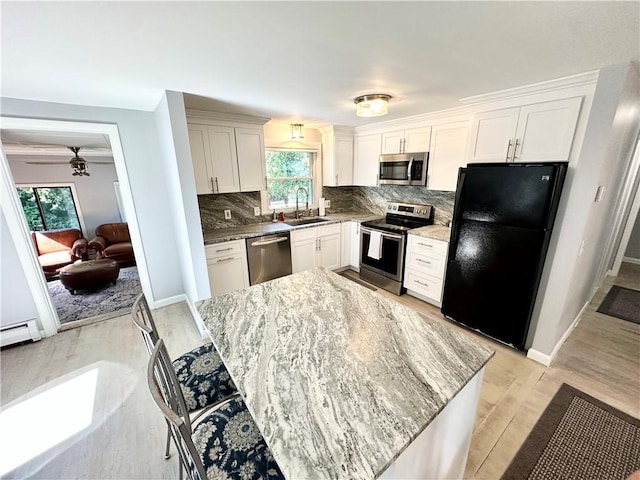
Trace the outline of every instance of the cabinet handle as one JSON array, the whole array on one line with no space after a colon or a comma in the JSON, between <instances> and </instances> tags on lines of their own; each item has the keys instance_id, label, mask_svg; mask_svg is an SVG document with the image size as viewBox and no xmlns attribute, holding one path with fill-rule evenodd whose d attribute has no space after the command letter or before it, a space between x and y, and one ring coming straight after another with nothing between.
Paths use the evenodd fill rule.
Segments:
<instances>
[{"instance_id":1,"label":"cabinet handle","mask_svg":"<svg viewBox=\"0 0 640 480\"><path fill-rule=\"evenodd\" d=\"M418 242L418 245L430 248L433 248L433 245L429 244L421 243L423 242Z\"/></svg>"},{"instance_id":2,"label":"cabinet handle","mask_svg":"<svg viewBox=\"0 0 640 480\"><path fill-rule=\"evenodd\" d=\"M430 265L431 265L431 262L429 261L424 260L419 258L415 259L419 262L424 263Z\"/></svg>"},{"instance_id":3,"label":"cabinet handle","mask_svg":"<svg viewBox=\"0 0 640 480\"><path fill-rule=\"evenodd\" d=\"M220 259L216 260L216 263L220 263L234 260L236 258L234 257L227 257L229 258Z\"/></svg>"},{"instance_id":4,"label":"cabinet handle","mask_svg":"<svg viewBox=\"0 0 640 480\"><path fill-rule=\"evenodd\" d=\"M219 249L215 250L216 253L221 252L229 251L233 250L233 247L227 247L229 248Z\"/></svg>"},{"instance_id":5,"label":"cabinet handle","mask_svg":"<svg viewBox=\"0 0 640 480\"><path fill-rule=\"evenodd\" d=\"M417 283L426 287L429 287L429 284L428 283L422 282L419 280L413 280Z\"/></svg>"},{"instance_id":6,"label":"cabinet handle","mask_svg":"<svg viewBox=\"0 0 640 480\"><path fill-rule=\"evenodd\" d=\"M265 180L265 190L268 190L268 183L266 175L264 178Z\"/></svg>"},{"instance_id":7,"label":"cabinet handle","mask_svg":"<svg viewBox=\"0 0 640 480\"><path fill-rule=\"evenodd\" d=\"M516 158L518 158L517 152L520 145L520 141L519 138L516 138L515 145L514 147L512 160L515 161Z\"/></svg>"},{"instance_id":8,"label":"cabinet handle","mask_svg":"<svg viewBox=\"0 0 640 480\"><path fill-rule=\"evenodd\" d=\"M511 138L510 140L509 138L508 144L506 156L506 159L504 159L508 162L509 161L510 153L511 148L513 143Z\"/></svg>"},{"instance_id":9,"label":"cabinet handle","mask_svg":"<svg viewBox=\"0 0 640 480\"><path fill-rule=\"evenodd\" d=\"M210 177L211 183L212 192L215 193L214 177Z\"/></svg>"},{"instance_id":10,"label":"cabinet handle","mask_svg":"<svg viewBox=\"0 0 640 480\"><path fill-rule=\"evenodd\" d=\"M215 178L215 187L216 187L214 192L215 194L217 190L217 193L219 193L219 189L218 180L216 176Z\"/></svg>"},{"instance_id":11,"label":"cabinet handle","mask_svg":"<svg viewBox=\"0 0 640 480\"><path fill-rule=\"evenodd\" d=\"M338 184L338 174L335 175L335 181L337 187Z\"/></svg>"}]
</instances>

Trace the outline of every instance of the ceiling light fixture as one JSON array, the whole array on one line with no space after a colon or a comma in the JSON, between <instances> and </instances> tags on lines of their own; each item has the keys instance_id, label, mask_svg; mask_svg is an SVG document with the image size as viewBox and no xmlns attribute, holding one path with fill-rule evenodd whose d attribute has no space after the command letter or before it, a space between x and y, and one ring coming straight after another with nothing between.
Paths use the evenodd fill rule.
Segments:
<instances>
[{"instance_id":1,"label":"ceiling light fixture","mask_svg":"<svg viewBox=\"0 0 640 480\"><path fill-rule=\"evenodd\" d=\"M291 130L290 135L291 139L302 139L304 138L303 133L303 129L304 125L302 124L291 124Z\"/></svg>"},{"instance_id":2,"label":"ceiling light fixture","mask_svg":"<svg viewBox=\"0 0 640 480\"><path fill-rule=\"evenodd\" d=\"M90 176L90 174L87 170L87 162L83 158L78 156L78 152L80 151L81 147L68 147L75 155L69 162L69 163L73 169L73 176Z\"/></svg>"},{"instance_id":3,"label":"ceiling light fixture","mask_svg":"<svg viewBox=\"0 0 640 480\"><path fill-rule=\"evenodd\" d=\"M360 117L373 117L385 115L388 111L388 103L392 96L385 94L369 94L360 96L354 99L354 103L356 104L356 115Z\"/></svg>"}]
</instances>

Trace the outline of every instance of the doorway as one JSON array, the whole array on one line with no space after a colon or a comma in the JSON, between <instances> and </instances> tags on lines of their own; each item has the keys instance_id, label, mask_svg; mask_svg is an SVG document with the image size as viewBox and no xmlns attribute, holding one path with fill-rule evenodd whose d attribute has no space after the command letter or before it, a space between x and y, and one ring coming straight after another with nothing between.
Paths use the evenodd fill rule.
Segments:
<instances>
[{"instance_id":1,"label":"doorway","mask_svg":"<svg viewBox=\"0 0 640 480\"><path fill-rule=\"evenodd\" d=\"M150 290L145 262L123 153L116 125L94 124L90 123L2 117L1 131L20 132L40 139L47 134L64 140L41 142L39 155L30 155L31 163L42 163L26 169L34 171L34 167L65 172L74 186L72 194L79 215L80 230L87 243L93 239L97 225L104 223L123 223L117 202L125 213L128 228L133 231L130 242L135 253L133 265L122 265L116 284L123 283L130 277L129 272L134 269L138 287L136 293L143 290L148 295ZM17 142L4 142L1 161L3 182L2 209L8 225L38 312L42 330L48 336L65 329L75 322L86 323L86 315L96 312L88 308L84 319L64 317L53 299L51 286L60 279L49 279L45 277L24 211L16 186L24 187L24 172L13 172L13 156L4 151ZM92 152L87 155L83 153L82 158L87 157L87 170L90 175L73 175L77 170L68 162L75 154L64 151L68 145L56 145L56 143L68 143L73 135L78 136L77 140L102 137L109 149L110 161L104 161L106 151L100 151L101 159ZM84 208L79 181L91 178L91 172L94 180L88 190L94 191L102 175L104 176L101 189L109 194L111 201L110 211L105 215L96 215L95 205ZM69 289L61 288L67 296L63 304L77 303L91 305L91 296L102 291L102 296L112 305L105 305L110 312L101 312L91 316L94 320L107 318L118 310L118 301L111 292L103 292L111 285L105 285L79 292L72 296ZM80 261L96 260L97 253L89 249ZM64 153L58 158L51 153L56 149ZM46 182L45 188L53 186L55 182ZM124 286L120 290L130 291L133 289ZM64 224L52 222L54 226L65 226ZM37 184L35 188L43 188L42 182ZM103 175L110 170L110 175ZM104 313L107 317L99 318Z\"/></svg>"}]
</instances>

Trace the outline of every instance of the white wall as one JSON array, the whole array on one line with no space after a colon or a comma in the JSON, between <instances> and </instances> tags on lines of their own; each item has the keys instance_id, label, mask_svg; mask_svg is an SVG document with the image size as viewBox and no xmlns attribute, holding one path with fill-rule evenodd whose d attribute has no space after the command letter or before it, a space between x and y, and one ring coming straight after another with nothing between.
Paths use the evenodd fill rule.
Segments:
<instances>
[{"instance_id":1,"label":"white wall","mask_svg":"<svg viewBox=\"0 0 640 480\"><path fill-rule=\"evenodd\" d=\"M102 224L121 221L117 205L113 181L117 181L115 165L90 164L88 169L91 176L72 176L72 169L67 165L37 165L27 164L26 161L35 161L52 160L63 161L71 158L71 153L68 159L66 157L7 155L13 176L16 184L57 183L73 183L78 197L79 205L87 231L83 232L88 241L94 237L96 227ZM96 157L86 157L89 161Z\"/></svg>"},{"instance_id":2,"label":"white wall","mask_svg":"<svg viewBox=\"0 0 640 480\"><path fill-rule=\"evenodd\" d=\"M532 349L543 355L551 356L557 346L583 307L590 299L594 288L602 280L595 277L611 229L609 223L613 220L617 197L632 151L638 129L638 115L629 115L629 109L635 104L637 109L639 89L637 71L633 65L623 64L604 68L600 71L578 163L567 183L563 197L556 226L560 226L558 238L553 254L552 264L542 302L539 310ZM601 203L593 203L598 185L605 185L608 191Z\"/></svg>"},{"instance_id":3,"label":"white wall","mask_svg":"<svg viewBox=\"0 0 640 480\"><path fill-rule=\"evenodd\" d=\"M640 261L640 215L637 215L634 225L624 257Z\"/></svg>"},{"instance_id":4,"label":"white wall","mask_svg":"<svg viewBox=\"0 0 640 480\"><path fill-rule=\"evenodd\" d=\"M3 98L0 101L0 110L4 116L12 116L58 120L113 124L117 125L131 187L145 259L148 269L149 281L154 301L174 297L184 293L172 213L171 199L167 192L169 182L165 169L161 168L163 151L159 141L155 113L121 109L72 105ZM17 273L3 264L0 273L6 279Z\"/></svg>"},{"instance_id":5,"label":"white wall","mask_svg":"<svg viewBox=\"0 0 640 480\"><path fill-rule=\"evenodd\" d=\"M2 210L0 208L0 258L2 269L0 273L0 325L7 325L30 319L38 318L38 312L34 302L12 238ZM42 326L38 321L38 327L42 330Z\"/></svg>"},{"instance_id":6,"label":"white wall","mask_svg":"<svg viewBox=\"0 0 640 480\"><path fill-rule=\"evenodd\" d=\"M163 145L163 163L168 182L168 192L172 199L171 203L177 246L185 293L191 302L210 297L210 293L205 253L191 156L183 96L181 92L166 91L155 112L157 126L160 141Z\"/></svg>"}]
</instances>

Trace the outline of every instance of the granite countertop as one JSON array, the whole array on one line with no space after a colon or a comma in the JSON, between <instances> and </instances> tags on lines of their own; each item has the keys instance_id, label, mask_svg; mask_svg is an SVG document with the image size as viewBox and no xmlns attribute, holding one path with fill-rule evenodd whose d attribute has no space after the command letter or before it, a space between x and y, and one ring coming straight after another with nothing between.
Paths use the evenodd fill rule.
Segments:
<instances>
[{"instance_id":1,"label":"granite countertop","mask_svg":"<svg viewBox=\"0 0 640 480\"><path fill-rule=\"evenodd\" d=\"M451 232L451 228L446 226L438 225L429 225L429 226L413 229L408 232L411 235L416 235L437 240L447 242L449 242Z\"/></svg>"},{"instance_id":2,"label":"granite countertop","mask_svg":"<svg viewBox=\"0 0 640 480\"><path fill-rule=\"evenodd\" d=\"M316 268L195 303L204 323L275 458L287 478L331 478L372 479L380 475L490 359L494 352L474 339L444 324L427 318L393 300L388 299L323 268Z\"/></svg>"},{"instance_id":3,"label":"granite countertop","mask_svg":"<svg viewBox=\"0 0 640 480\"><path fill-rule=\"evenodd\" d=\"M226 241L250 238L268 234L276 233L298 229L315 227L335 223L339 223L347 221L357 221L359 222L381 218L380 215L373 214L366 212L348 212L332 214L322 217L326 221L312 224L296 226L290 226L283 222L271 222L251 224L242 226L212 230L203 233L204 243L205 245L218 243Z\"/></svg>"}]
</instances>

